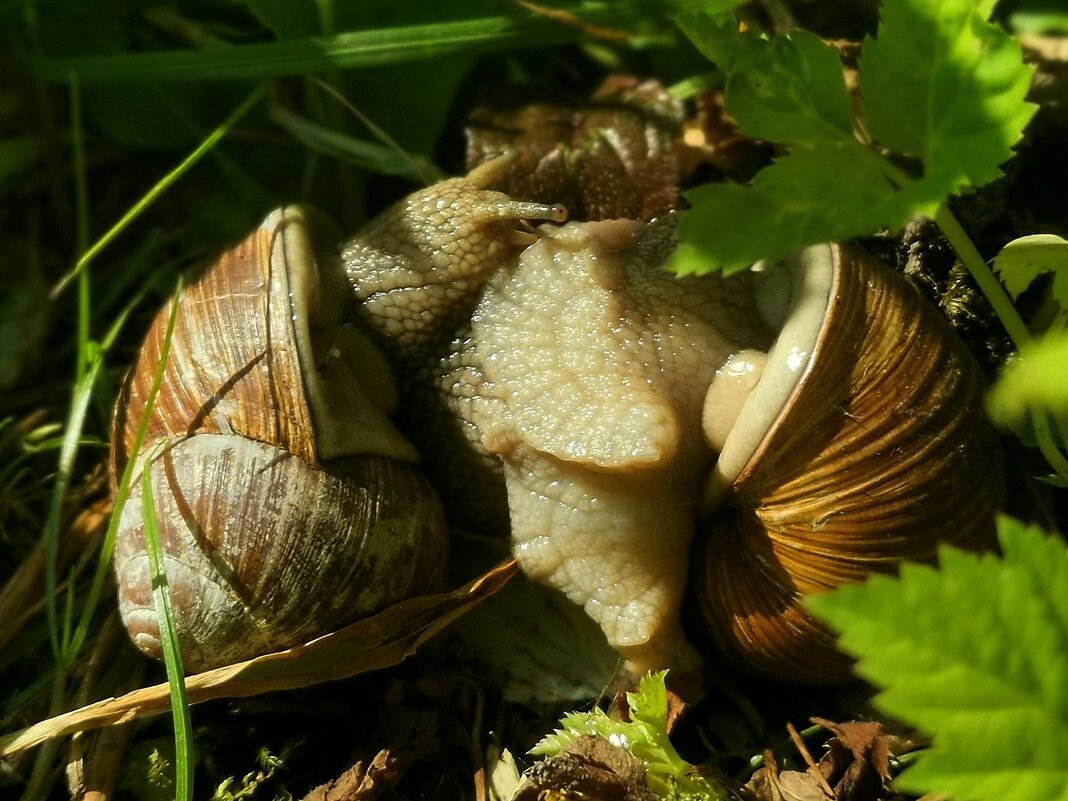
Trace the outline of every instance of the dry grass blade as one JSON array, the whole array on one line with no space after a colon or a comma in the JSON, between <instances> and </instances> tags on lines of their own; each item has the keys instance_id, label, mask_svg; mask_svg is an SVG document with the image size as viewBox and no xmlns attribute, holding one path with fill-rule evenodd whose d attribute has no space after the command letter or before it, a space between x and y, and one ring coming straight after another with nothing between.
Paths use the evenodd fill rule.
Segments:
<instances>
[{"instance_id":1,"label":"dry grass blade","mask_svg":"<svg viewBox=\"0 0 1068 801\"><path fill-rule=\"evenodd\" d=\"M415 652L424 643L483 600L500 590L517 570L514 560L507 561L453 592L419 597L396 604L375 616L298 647L187 677L186 688L190 705L221 697L245 697L274 691L297 688L340 679L397 664ZM50 738L167 712L171 708L167 683L133 691L118 698L107 699L55 717L0 738L0 756L33 748Z\"/></svg>"}]
</instances>

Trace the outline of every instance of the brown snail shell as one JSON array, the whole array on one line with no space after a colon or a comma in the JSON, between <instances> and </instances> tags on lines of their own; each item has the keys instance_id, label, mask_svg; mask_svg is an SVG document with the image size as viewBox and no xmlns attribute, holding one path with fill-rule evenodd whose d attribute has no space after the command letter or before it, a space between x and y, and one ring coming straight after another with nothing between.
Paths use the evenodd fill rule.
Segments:
<instances>
[{"instance_id":1,"label":"brown snail shell","mask_svg":"<svg viewBox=\"0 0 1068 801\"><path fill-rule=\"evenodd\" d=\"M826 314L817 329L812 358L748 458L732 457L742 466L713 480L716 511L698 525L691 570L690 632L737 667L790 681L818 684L848 679L851 661L835 648L834 638L800 605L801 596L894 570L902 560L930 561L941 543L976 549L994 546L994 515L1004 492L999 442L982 411L983 377L975 361L947 325L906 280L860 252L843 246L823 246L802 252L800 260L829 266L831 283Z\"/></svg>"},{"instance_id":2,"label":"brown snail shell","mask_svg":"<svg viewBox=\"0 0 1068 801\"><path fill-rule=\"evenodd\" d=\"M182 653L187 669L195 671L302 643L439 584L444 561L445 525L438 500L417 467L415 452L388 420L397 400L387 363L365 334L342 321L349 291L339 262L316 251L316 242L339 241L313 213L292 207L272 212L251 236L223 255L183 291L161 385L135 475L135 488L145 464L150 468L160 535ZM121 613L135 645L158 657L158 630L151 592L139 497L135 490L123 511L114 552ZM169 310L165 307L154 321L117 404L111 458L112 483L122 475L158 364Z\"/></svg>"}]
</instances>

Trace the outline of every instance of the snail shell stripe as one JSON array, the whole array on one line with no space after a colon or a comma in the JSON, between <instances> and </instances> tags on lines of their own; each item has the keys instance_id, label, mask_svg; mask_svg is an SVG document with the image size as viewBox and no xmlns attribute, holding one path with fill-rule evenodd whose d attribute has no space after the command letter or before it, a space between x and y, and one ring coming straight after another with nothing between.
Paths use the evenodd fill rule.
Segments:
<instances>
[{"instance_id":1,"label":"snail shell stripe","mask_svg":"<svg viewBox=\"0 0 1068 801\"><path fill-rule=\"evenodd\" d=\"M774 676L816 684L846 679L851 661L834 650L834 639L799 605L801 595L860 580L872 573L892 573L901 560L931 561L940 543L978 548L994 546L993 518L1003 493L999 443L982 410L983 382L978 365L942 319L903 278L855 250L840 246L821 246L803 257L831 260L834 279L828 313L820 329L810 364L763 440L729 487L719 509L698 527L692 580L691 629L734 662Z\"/></svg>"}]
</instances>

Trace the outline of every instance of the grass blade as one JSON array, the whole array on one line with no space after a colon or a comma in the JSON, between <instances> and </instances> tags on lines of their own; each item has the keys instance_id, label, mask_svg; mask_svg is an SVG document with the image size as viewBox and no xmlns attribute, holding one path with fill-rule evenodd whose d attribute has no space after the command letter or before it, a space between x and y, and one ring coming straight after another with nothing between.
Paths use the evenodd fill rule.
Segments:
<instances>
[{"instance_id":1,"label":"grass blade","mask_svg":"<svg viewBox=\"0 0 1068 801\"><path fill-rule=\"evenodd\" d=\"M450 54L508 50L554 45L583 38L583 32L575 27L563 25L543 17L534 15L487 18L343 33L337 35L193 50L99 56L64 59L35 59L31 67L45 80L65 80L74 71L83 83L136 83L257 79L319 71L345 69L427 59ZM622 8L637 4L582 3L570 10L576 19L589 23L619 23Z\"/></svg>"},{"instance_id":2,"label":"grass blade","mask_svg":"<svg viewBox=\"0 0 1068 801\"><path fill-rule=\"evenodd\" d=\"M66 274L53 289L52 296L56 297L63 289L87 267L89 263L133 221L179 178L217 144L248 111L261 99L267 88L265 84L258 87L196 148L178 165L158 182L139 200L101 237L82 256L71 271Z\"/></svg>"},{"instance_id":3,"label":"grass blade","mask_svg":"<svg viewBox=\"0 0 1068 801\"><path fill-rule=\"evenodd\" d=\"M151 481L151 471L146 463L141 480L141 497L145 543L150 565L153 593L160 633L161 645L169 688L175 737L175 760L176 778L175 801L192 801L194 767L191 716L185 685L185 676L178 645L165 569L156 520Z\"/></svg>"},{"instance_id":4,"label":"grass blade","mask_svg":"<svg viewBox=\"0 0 1068 801\"><path fill-rule=\"evenodd\" d=\"M70 409L64 430L64 434L59 456L59 464L51 495L44 531L46 557L45 572L46 588L45 601L50 640L58 663L63 669L67 666L71 657L70 649L61 640L57 615L55 593L57 582L55 567L58 551L59 529L63 505L94 385L103 363L102 353L98 353L81 379L75 385Z\"/></svg>"},{"instance_id":5,"label":"grass blade","mask_svg":"<svg viewBox=\"0 0 1068 801\"><path fill-rule=\"evenodd\" d=\"M124 471L117 488L112 513L101 547L97 570L88 594L81 618L70 645L71 654L77 654L88 635L89 625L103 589L113 550L122 511L129 496L134 473L152 412L162 382L181 296L182 282L179 278L169 315L160 354L160 360L146 399L144 411L139 422ZM111 344L111 340L117 332L114 328L104 343L105 348Z\"/></svg>"}]
</instances>

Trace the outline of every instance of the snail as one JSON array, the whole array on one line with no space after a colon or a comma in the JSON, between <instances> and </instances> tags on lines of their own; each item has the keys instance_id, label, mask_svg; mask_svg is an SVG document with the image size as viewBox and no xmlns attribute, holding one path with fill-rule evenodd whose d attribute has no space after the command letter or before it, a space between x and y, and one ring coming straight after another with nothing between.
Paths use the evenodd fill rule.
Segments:
<instances>
[{"instance_id":1,"label":"snail","mask_svg":"<svg viewBox=\"0 0 1068 801\"><path fill-rule=\"evenodd\" d=\"M164 562L184 664L194 672L305 642L409 595L438 586L446 547L444 519L433 490L416 466L417 454L387 418L397 399L387 365L365 334L341 321L343 281L334 261L317 255L310 233L319 226L313 216L294 207L274 211L245 241L222 255L181 297L160 392L153 407L138 470L150 469ZM161 654L144 537L142 511L136 492L122 511L114 553L120 611L134 644L153 656ZM114 479L123 472L159 358L169 309L158 315L124 386L116 411L111 461Z\"/></svg>"},{"instance_id":2,"label":"snail","mask_svg":"<svg viewBox=\"0 0 1068 801\"><path fill-rule=\"evenodd\" d=\"M291 281L299 308L291 311L285 287L248 350L228 356L223 319L257 319L212 306L214 296L242 299L228 266L216 286L180 306L204 321L178 325L164 383L182 404L174 424L153 413L152 437L166 446L146 451L156 487L171 482L187 445L201 439L238 436L261 443L264 437L232 420L237 388L265 371L269 353L298 353L293 374L252 397L256 414L279 410L266 428L296 442L305 426L320 425L311 441L288 456L261 456L259 471L302 458L316 469L339 461L383 462L413 485L395 490L384 477L373 490L406 499L375 507L389 531L404 529L363 582L395 584L402 595L433 583L444 551L439 510L418 474L415 454L442 496L451 527L509 534L522 570L583 606L635 674L663 666L695 671L711 653L774 677L817 683L845 679L850 664L799 604L802 594L892 569L901 559L930 559L939 541L984 548L991 540L1000 487L996 439L982 417L980 372L962 344L903 279L856 251L834 244L807 249L788 261L731 276L676 277L662 268L673 247L673 219L566 222L562 207L514 199L490 189L507 168L507 156L408 196L341 244L308 214L282 211L223 261L267 262L266 287L299 262L318 266ZM119 406L112 469L121 470L159 347L158 321ZM134 638L144 638L147 580L140 576L123 607ZM307 337L283 349L272 326L291 317L317 321ZM214 488L181 484L178 501L160 515L187 524L193 498ZM297 595L341 597L319 585L328 569L317 562ZM215 451L199 482L237 486ZM285 412L289 390L311 385L304 420ZM185 357L195 374L219 357L205 381L187 381L174 366ZM376 588L374 603L335 602L357 617L386 600ZM275 586L261 577L238 592L244 608L249 595ZM209 545L194 570L221 561L221 546ZM184 340L208 332L208 350L190 351ZM118 570L141 558L120 544ZM428 554L418 580L399 580ZM397 399L397 422L414 448L387 421ZM401 525L393 512L424 519ZM197 622L220 614L194 610Z\"/></svg>"},{"instance_id":3,"label":"snail","mask_svg":"<svg viewBox=\"0 0 1068 801\"><path fill-rule=\"evenodd\" d=\"M704 402L704 432L720 455L703 495L706 510L698 524L690 604L694 631L737 667L812 685L849 679L851 661L835 649L833 637L805 611L798 598L894 569L902 560L933 561L939 544L986 550L995 548L994 516L1002 501L1004 480L999 441L983 410L984 380L978 364L939 314L898 274L858 250L836 245L807 248L786 265L797 282L783 328L771 351L750 360L737 354L717 373ZM724 436L716 410L727 406L732 429ZM794 363L800 354L808 354L801 366Z\"/></svg>"},{"instance_id":4,"label":"snail","mask_svg":"<svg viewBox=\"0 0 1068 801\"><path fill-rule=\"evenodd\" d=\"M446 531L440 501L418 465L418 453L390 420L399 402L390 367L368 331L346 319L354 302L345 272L362 269L357 261L344 265L337 254L338 234L324 218L309 209L286 207L273 211L247 239L221 255L181 295L160 391L149 417L145 443L135 459L134 482L148 468L178 637L185 669L195 672L300 644L368 615L391 603L439 587L445 565ZM393 269L452 250L460 277L465 263L484 269L534 238L516 224L524 216L559 217L561 209L520 202L478 188L478 174L438 185L384 214L381 231L372 226L362 240L370 269L380 269L370 245L380 243ZM143 509L136 496L122 509L114 556L120 612L133 643L150 655L160 656L159 634L144 539ZM162 309L151 326L116 404L110 462L113 489L125 469L159 362L169 309ZM393 235L413 233L413 216L434 225L430 239L409 245ZM379 323L388 326L404 302L382 305ZM466 223L447 206L458 195L465 197ZM406 345L432 347L434 338L412 334ZM439 204L446 210L437 223L432 216Z\"/></svg>"},{"instance_id":5,"label":"snail","mask_svg":"<svg viewBox=\"0 0 1068 801\"><path fill-rule=\"evenodd\" d=\"M678 278L661 268L672 247L670 217L648 224L616 219L545 228L512 270L493 273L440 382L455 412L478 433L477 444L504 464L514 552L525 573L560 590L585 608L635 675L671 665L686 672L701 664L690 638L744 669L795 682L828 683L848 679L850 663L800 604L801 595L894 569L902 559L931 560L940 542L979 548L990 546L1002 480L997 439L982 414L982 375L966 349L905 279L857 251L836 244L809 248L790 261L737 275Z\"/></svg>"}]
</instances>

